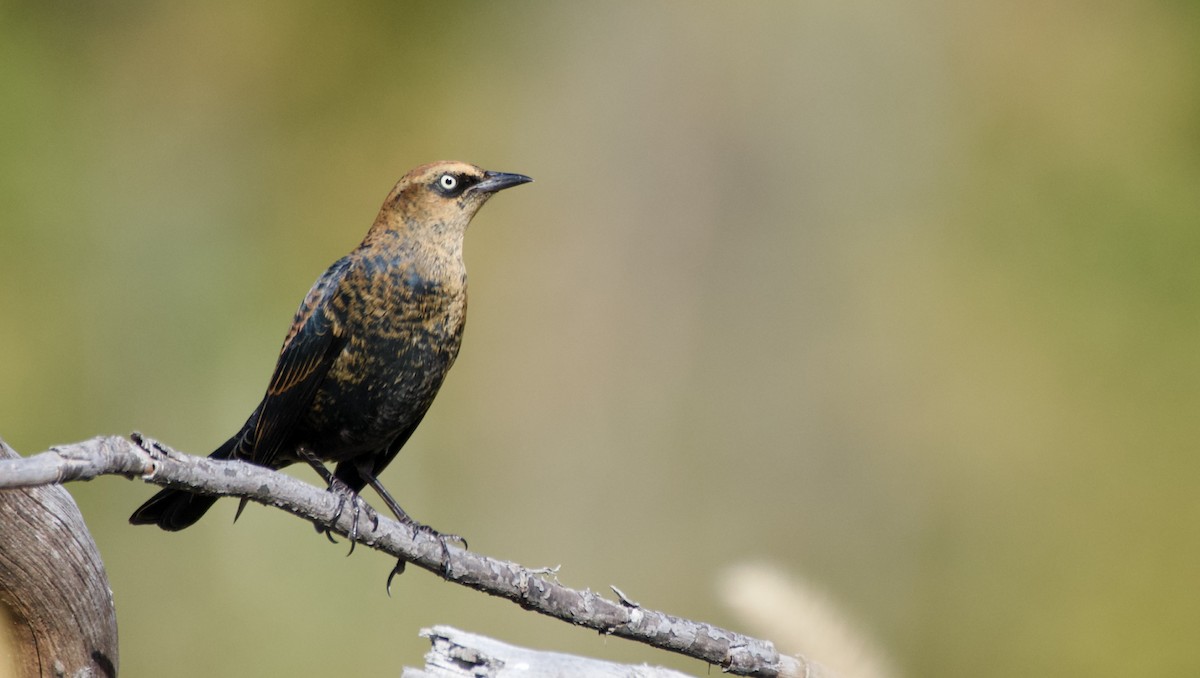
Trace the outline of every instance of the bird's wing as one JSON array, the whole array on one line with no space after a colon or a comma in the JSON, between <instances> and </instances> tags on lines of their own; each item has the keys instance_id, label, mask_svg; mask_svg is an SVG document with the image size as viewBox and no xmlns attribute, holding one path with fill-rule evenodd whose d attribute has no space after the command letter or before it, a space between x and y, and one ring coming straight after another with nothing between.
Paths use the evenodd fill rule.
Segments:
<instances>
[{"instance_id":1,"label":"bird's wing","mask_svg":"<svg viewBox=\"0 0 1200 678\"><path fill-rule=\"evenodd\" d=\"M283 346L264 399L260 405L254 435L252 462L271 467L294 424L308 411L319 386L345 343L344 328L335 300L341 288L341 284L351 264L349 259L342 259L329 268L314 285L300 306Z\"/></svg>"}]
</instances>

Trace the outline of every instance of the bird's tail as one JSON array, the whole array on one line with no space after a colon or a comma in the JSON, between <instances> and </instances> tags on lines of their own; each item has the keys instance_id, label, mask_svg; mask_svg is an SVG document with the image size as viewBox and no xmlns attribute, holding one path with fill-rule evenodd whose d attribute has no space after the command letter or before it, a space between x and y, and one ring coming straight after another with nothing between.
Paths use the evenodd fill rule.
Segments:
<instances>
[{"instance_id":1,"label":"bird's tail","mask_svg":"<svg viewBox=\"0 0 1200 678\"><path fill-rule=\"evenodd\" d=\"M167 531L177 531L187 528L196 522L211 508L219 497L198 494L176 489L165 489L160 491L139 507L130 517L130 522L135 525L154 524ZM209 456L216 459L230 459L240 436L234 436Z\"/></svg>"}]
</instances>

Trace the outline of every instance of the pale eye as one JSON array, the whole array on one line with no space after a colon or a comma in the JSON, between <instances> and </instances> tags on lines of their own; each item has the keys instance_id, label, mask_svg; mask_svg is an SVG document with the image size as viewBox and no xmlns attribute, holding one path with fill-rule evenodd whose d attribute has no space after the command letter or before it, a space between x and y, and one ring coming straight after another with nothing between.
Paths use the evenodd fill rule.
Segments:
<instances>
[{"instance_id":1,"label":"pale eye","mask_svg":"<svg viewBox=\"0 0 1200 678\"><path fill-rule=\"evenodd\" d=\"M443 174L438 180L439 187L446 191L453 191L458 185L458 179L450 174Z\"/></svg>"}]
</instances>

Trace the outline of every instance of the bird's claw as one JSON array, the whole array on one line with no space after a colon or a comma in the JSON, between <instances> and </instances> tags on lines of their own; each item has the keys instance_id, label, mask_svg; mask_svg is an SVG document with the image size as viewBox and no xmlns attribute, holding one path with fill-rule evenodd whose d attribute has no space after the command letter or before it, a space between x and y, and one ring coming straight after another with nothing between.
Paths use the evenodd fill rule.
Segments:
<instances>
[{"instance_id":1,"label":"bird's claw","mask_svg":"<svg viewBox=\"0 0 1200 678\"><path fill-rule=\"evenodd\" d=\"M463 550L469 550L469 546L467 540L462 536L455 534L448 534L434 533L442 542L449 541L458 542Z\"/></svg>"},{"instance_id":2,"label":"bird's claw","mask_svg":"<svg viewBox=\"0 0 1200 678\"><path fill-rule=\"evenodd\" d=\"M148 453L153 457L160 456L166 458L170 458L171 454L168 448L153 438L146 436L137 430L130 433L129 438L137 447Z\"/></svg>"},{"instance_id":3,"label":"bird's claw","mask_svg":"<svg viewBox=\"0 0 1200 678\"><path fill-rule=\"evenodd\" d=\"M390 597L390 589L392 581L394 577L404 572L406 567L406 561L399 559L387 578L386 585L386 591L388 596Z\"/></svg>"},{"instance_id":4,"label":"bird's claw","mask_svg":"<svg viewBox=\"0 0 1200 678\"><path fill-rule=\"evenodd\" d=\"M413 531L414 539L418 533L423 533L437 540L441 548L441 573L444 579L451 579L451 556L448 542L454 541L460 543L463 549L467 549L467 540L459 535L447 533L442 533L427 525L415 521L405 515L405 522ZM390 597L390 589L393 579L404 572L406 568L406 561L400 558L388 576L386 582L387 593Z\"/></svg>"},{"instance_id":5,"label":"bird's claw","mask_svg":"<svg viewBox=\"0 0 1200 678\"><path fill-rule=\"evenodd\" d=\"M365 512L372 525L372 531L378 531L379 519L377 512L356 492L336 477L331 477L328 491L335 494L338 500L330 525L336 524L341 518L348 501L352 504L352 515L351 526L347 536L350 542L350 547L347 557L353 553L356 544L361 534L359 530L360 516ZM318 530L323 532L331 543L339 543L333 538L332 529L328 526L323 526L317 525Z\"/></svg>"},{"instance_id":6,"label":"bird's claw","mask_svg":"<svg viewBox=\"0 0 1200 678\"><path fill-rule=\"evenodd\" d=\"M347 554L348 558L353 552L356 544L360 536L359 526L360 514L365 513L372 525L372 532L377 531L379 524L378 513L358 494L354 493L351 500L353 503L353 516L351 528L348 537L350 541L350 548Z\"/></svg>"},{"instance_id":7,"label":"bird's claw","mask_svg":"<svg viewBox=\"0 0 1200 678\"><path fill-rule=\"evenodd\" d=\"M465 550L467 547L467 543L465 539L459 535L448 533L442 533L427 525L415 522L411 523L414 530L414 537L416 532L423 532L437 540L441 548L442 553L441 564L442 577L449 580L451 576L451 557L448 542L452 541L459 542Z\"/></svg>"}]
</instances>

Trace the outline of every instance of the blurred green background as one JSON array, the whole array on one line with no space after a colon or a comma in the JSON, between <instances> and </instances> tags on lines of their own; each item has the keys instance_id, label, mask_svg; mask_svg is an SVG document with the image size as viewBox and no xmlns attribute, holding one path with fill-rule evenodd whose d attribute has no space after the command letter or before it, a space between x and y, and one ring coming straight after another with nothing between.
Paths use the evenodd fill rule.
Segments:
<instances>
[{"instance_id":1,"label":"blurred green background","mask_svg":"<svg viewBox=\"0 0 1200 678\"><path fill-rule=\"evenodd\" d=\"M858 0L805 3L128 3L0 2L0 436L26 454L100 434L143 431L191 453L207 453L237 428L261 396L292 312L318 273L359 241L396 178L417 163L455 158L537 179L487 205L467 238L473 305L461 357L432 412L383 480L419 519L468 537L475 550L535 566L562 564L563 583L605 591L613 583L644 605L739 628L713 589L719 571L743 559L767 559L806 579L836 600L906 676L1185 675L1200 668L1200 454L1200 76L1200 5L1194 2L894 3ZM179 535L126 525L127 516L152 488L109 478L72 486L108 564L120 618L123 675L394 675L426 650L418 628L445 622L522 644L707 673L705 665L566 626L412 570L383 595L390 560L362 548L350 558L297 519L254 505L235 527L231 500Z\"/></svg>"}]
</instances>

